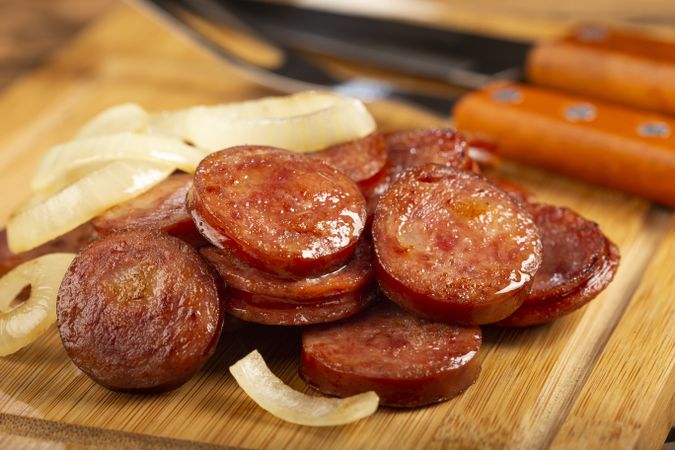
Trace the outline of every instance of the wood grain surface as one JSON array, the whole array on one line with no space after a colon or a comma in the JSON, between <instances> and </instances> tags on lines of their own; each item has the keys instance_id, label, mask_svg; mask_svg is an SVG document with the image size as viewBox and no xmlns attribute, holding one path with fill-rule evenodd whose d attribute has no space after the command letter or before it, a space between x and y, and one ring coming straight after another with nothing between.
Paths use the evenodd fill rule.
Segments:
<instances>
[{"instance_id":1,"label":"wood grain surface","mask_svg":"<svg viewBox=\"0 0 675 450\"><path fill-rule=\"evenodd\" d=\"M83 26L112 5L112 0L61 0L57 2L48 0L0 0L0 88L21 74L45 61L51 53L58 49Z\"/></svg>"},{"instance_id":2,"label":"wood grain surface","mask_svg":"<svg viewBox=\"0 0 675 450\"><path fill-rule=\"evenodd\" d=\"M626 195L521 166L505 163L498 172L531 188L542 201L569 206L598 223L623 252L619 274L608 290L587 307L550 325L524 330L484 329L483 370L478 382L460 397L440 405L412 411L385 409L359 423L339 428L307 428L284 423L258 408L236 385L226 369L253 348L258 348L278 375L296 389L310 392L297 375L298 330L254 327L224 336L215 356L195 378L177 391L155 396L135 396L110 392L92 382L68 360L54 328L30 347L0 361L0 446L32 448L106 446L118 448L185 448L214 445L253 448L548 448L660 448L673 419L675 340L673 333L675 222L673 212ZM16 82L0 96L0 192L5 193L0 208L0 224L27 193L27 182L41 154L54 144L68 140L85 120L107 106L132 100L154 110L247 99L269 94L129 7L120 5L83 33L47 65ZM441 121L388 103L371 105L382 128L408 127Z\"/></svg>"}]
</instances>

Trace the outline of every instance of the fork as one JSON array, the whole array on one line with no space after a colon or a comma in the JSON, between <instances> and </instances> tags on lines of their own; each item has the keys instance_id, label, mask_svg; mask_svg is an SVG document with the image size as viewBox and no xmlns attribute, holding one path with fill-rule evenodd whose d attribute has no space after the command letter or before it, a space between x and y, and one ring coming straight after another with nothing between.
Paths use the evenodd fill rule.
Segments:
<instances>
[{"instance_id":1,"label":"fork","mask_svg":"<svg viewBox=\"0 0 675 450\"><path fill-rule=\"evenodd\" d=\"M416 105L447 117L457 97L435 96L403 89L379 79L363 77L352 78L344 81L335 77L322 67L288 48L271 40L222 4L212 0L140 0L194 42L222 59L251 79L271 89L287 93L309 90L319 90L328 91L369 101L386 99ZM197 26L200 21L212 28L226 27L237 31L272 50L280 56L278 64L272 67L266 67L238 56L221 45Z\"/></svg>"}]
</instances>

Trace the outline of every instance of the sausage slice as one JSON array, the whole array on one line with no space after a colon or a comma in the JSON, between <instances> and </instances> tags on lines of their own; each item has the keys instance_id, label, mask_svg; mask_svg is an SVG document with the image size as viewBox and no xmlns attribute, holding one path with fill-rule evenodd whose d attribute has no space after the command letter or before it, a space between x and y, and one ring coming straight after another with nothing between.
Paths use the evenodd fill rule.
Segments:
<instances>
[{"instance_id":1,"label":"sausage slice","mask_svg":"<svg viewBox=\"0 0 675 450\"><path fill-rule=\"evenodd\" d=\"M487 175L486 178L491 182L514 198L526 204L534 201L535 195L521 185L513 181L493 175Z\"/></svg>"},{"instance_id":2,"label":"sausage slice","mask_svg":"<svg viewBox=\"0 0 675 450\"><path fill-rule=\"evenodd\" d=\"M495 324L500 326L515 327L524 327L546 323L577 310L595 298L607 287L614 277L619 265L620 255L618 248L607 239L606 244L606 251L589 278L574 290L557 297L549 298L535 302L526 302L509 317Z\"/></svg>"},{"instance_id":3,"label":"sausage slice","mask_svg":"<svg viewBox=\"0 0 675 450\"><path fill-rule=\"evenodd\" d=\"M469 156L467 143L461 135L452 129L438 128L436 129L418 129L390 132L384 135L389 152L387 163L381 173L370 182L362 183L361 187L368 202L368 211L372 214L379 199L405 170L414 167L430 164L437 164L470 171L472 167L472 161Z\"/></svg>"},{"instance_id":4,"label":"sausage slice","mask_svg":"<svg viewBox=\"0 0 675 450\"><path fill-rule=\"evenodd\" d=\"M323 150L307 154L307 156L318 159L332 166L345 174L356 183L361 183L366 182L371 179L383 169L387 160L388 149L383 137L379 132L375 132L363 138L354 140L329 147Z\"/></svg>"},{"instance_id":5,"label":"sausage slice","mask_svg":"<svg viewBox=\"0 0 675 450\"><path fill-rule=\"evenodd\" d=\"M62 342L72 361L96 382L110 389L125 391L161 391L173 389L186 382L213 353L221 331L224 313L217 279L212 270L193 248L183 241L156 231L133 230L110 235L87 246L72 262L62 282L57 299L57 322Z\"/></svg>"},{"instance_id":6,"label":"sausage slice","mask_svg":"<svg viewBox=\"0 0 675 450\"><path fill-rule=\"evenodd\" d=\"M539 301L564 295L576 289L592 276L595 270L602 265L607 246L606 239L596 223L587 220L567 208L543 204L529 204L528 208L534 219L539 229L543 247L543 257L541 267L536 273L532 287L526 301Z\"/></svg>"},{"instance_id":7,"label":"sausage slice","mask_svg":"<svg viewBox=\"0 0 675 450\"><path fill-rule=\"evenodd\" d=\"M374 275L372 268L372 251L371 244L366 240L362 239L358 245L354 255L345 265L332 272L314 277L295 279L283 278L260 270L251 266L226 249L218 249L214 247L207 247L200 249L201 254L212 264L226 283L229 289L235 289L253 294L282 298L304 302L310 302L314 299L327 297L350 292L363 288L373 281Z\"/></svg>"},{"instance_id":8,"label":"sausage slice","mask_svg":"<svg viewBox=\"0 0 675 450\"><path fill-rule=\"evenodd\" d=\"M150 190L139 196L110 209L92 221L93 225L101 236L105 236L114 232L137 228L142 229L155 229L164 231L171 235L178 237L188 242L197 244L205 242L195 226L185 204L186 195L192 185L192 174L179 173L171 176Z\"/></svg>"},{"instance_id":9,"label":"sausage slice","mask_svg":"<svg viewBox=\"0 0 675 450\"><path fill-rule=\"evenodd\" d=\"M468 154L468 147L465 139L454 130L447 128L432 128L428 129L418 129L390 132L385 134L385 140L390 151L389 166L391 171L400 173L406 169L417 166L432 163L467 170L471 170L472 162Z\"/></svg>"},{"instance_id":10,"label":"sausage slice","mask_svg":"<svg viewBox=\"0 0 675 450\"><path fill-rule=\"evenodd\" d=\"M541 260L542 246L536 225L525 207L481 176L466 171L435 165L410 169L403 174L380 201L376 209L372 232L376 257L375 269L380 286L388 297L409 311L434 320L460 324L486 324L506 318L523 303Z\"/></svg>"},{"instance_id":11,"label":"sausage slice","mask_svg":"<svg viewBox=\"0 0 675 450\"><path fill-rule=\"evenodd\" d=\"M372 283L365 287L349 292L321 298L316 298L309 300L295 300L249 293L232 288L227 288L228 299L227 312L233 316L246 321L269 325L306 325L331 322L355 315L365 309L375 297L376 289Z\"/></svg>"},{"instance_id":12,"label":"sausage slice","mask_svg":"<svg viewBox=\"0 0 675 450\"><path fill-rule=\"evenodd\" d=\"M318 160L272 147L239 146L211 154L200 163L195 174L193 187L188 197L188 207L201 233L216 247L228 247L249 263L263 270L285 276L304 276L327 272L341 265L350 257L363 230L366 217L365 200L354 182L336 169Z\"/></svg>"},{"instance_id":13,"label":"sausage slice","mask_svg":"<svg viewBox=\"0 0 675 450\"><path fill-rule=\"evenodd\" d=\"M303 331L300 375L304 380L324 394L345 397L372 390L378 394L382 405L401 407L416 407L439 402L452 398L470 386L478 377L480 370L478 354L481 344L481 332L479 327L463 327L428 321L409 314L390 302L385 300L363 313L345 321L307 328Z\"/></svg>"}]
</instances>

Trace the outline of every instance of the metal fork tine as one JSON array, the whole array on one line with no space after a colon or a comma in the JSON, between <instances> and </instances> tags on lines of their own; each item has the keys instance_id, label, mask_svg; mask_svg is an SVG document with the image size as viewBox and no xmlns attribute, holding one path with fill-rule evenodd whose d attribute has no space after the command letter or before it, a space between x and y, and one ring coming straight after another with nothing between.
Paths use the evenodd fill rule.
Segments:
<instances>
[{"instance_id":1,"label":"metal fork tine","mask_svg":"<svg viewBox=\"0 0 675 450\"><path fill-rule=\"evenodd\" d=\"M267 45L276 49L284 56L281 66L270 70L283 76L297 80L304 80L312 84L331 89L341 82L322 68L283 45L272 41L267 36L256 30L245 21L237 16L220 3L210 0L175 0L192 9L203 18L207 17L222 25L230 26L246 33L257 40L263 42Z\"/></svg>"}]
</instances>

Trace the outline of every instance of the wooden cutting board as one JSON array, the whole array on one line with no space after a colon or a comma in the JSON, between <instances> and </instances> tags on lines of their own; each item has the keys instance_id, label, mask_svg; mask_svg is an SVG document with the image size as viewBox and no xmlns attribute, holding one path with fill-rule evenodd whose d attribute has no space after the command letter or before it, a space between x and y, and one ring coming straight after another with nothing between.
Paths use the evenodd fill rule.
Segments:
<instances>
[{"instance_id":1,"label":"wooden cutting board","mask_svg":"<svg viewBox=\"0 0 675 450\"><path fill-rule=\"evenodd\" d=\"M673 211L657 207L642 200L533 169L506 164L499 170L504 176L521 181L544 201L569 206L596 222L621 249L622 265L612 286L587 307L550 325L524 330L484 329L483 370L477 383L458 398L440 405L416 410L380 409L375 415L353 425L335 428L307 428L284 423L257 407L227 374L229 365L257 347L280 377L298 390L310 391L297 376L298 338L297 330L256 327L224 335L217 353L199 375L178 390L163 395L137 396L110 392L90 381L67 358L54 328L28 348L0 361L0 447L74 448L97 445L119 448L188 448L214 445L253 448L551 448L660 448L673 419L675 344L675 220ZM128 6L120 6L93 26L43 68L18 81L0 97L0 193L0 224L28 192L28 181L39 158L51 145L68 140L84 121L107 106L133 100L153 110L254 98L271 93L249 82ZM382 127L389 128L440 123L436 118L380 103L372 108Z\"/></svg>"}]
</instances>

